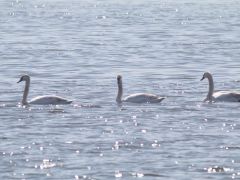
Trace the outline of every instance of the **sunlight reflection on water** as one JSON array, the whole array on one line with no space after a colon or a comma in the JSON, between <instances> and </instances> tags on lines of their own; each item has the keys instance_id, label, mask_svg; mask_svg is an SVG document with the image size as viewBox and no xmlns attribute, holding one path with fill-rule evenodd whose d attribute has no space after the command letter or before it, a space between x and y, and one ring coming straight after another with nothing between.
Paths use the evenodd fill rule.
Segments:
<instances>
[{"instance_id":1,"label":"sunlight reflection on water","mask_svg":"<svg viewBox=\"0 0 240 180\"><path fill-rule=\"evenodd\" d=\"M235 1L208 1L194 2L190 0L170 1L118 1L65 1L59 0L30 2L29 1L0 1L1 42L0 91L1 96L0 107L1 124L0 129L0 155L2 160L0 164L0 179L44 179L48 178L59 179L130 179L140 178L145 179L217 179L238 178L240 172L238 167L239 145L239 103L219 103L207 104L201 103L208 91L207 82L200 82L203 72L208 71L213 72L216 89L239 89L239 27L239 3ZM19 103L21 102L23 87L16 83L21 74L30 74L31 80L29 98L45 94L55 94L75 100L72 105L22 107ZM140 92L148 92L168 97L160 104L124 104L118 107L115 102L117 90L116 77L119 73L124 77L124 95Z\"/></svg>"}]
</instances>

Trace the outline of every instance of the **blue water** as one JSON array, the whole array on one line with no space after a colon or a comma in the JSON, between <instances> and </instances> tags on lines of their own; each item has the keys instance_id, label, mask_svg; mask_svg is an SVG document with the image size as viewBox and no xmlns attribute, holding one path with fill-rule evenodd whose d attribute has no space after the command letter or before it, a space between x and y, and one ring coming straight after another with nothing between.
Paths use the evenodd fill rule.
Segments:
<instances>
[{"instance_id":1,"label":"blue water","mask_svg":"<svg viewBox=\"0 0 240 180\"><path fill-rule=\"evenodd\" d=\"M65 0L10 1L0 0L0 118L0 179L150 179L176 179L180 180L193 179L225 179L240 178L240 138L239 103L221 103L205 104L201 101L206 97L208 86L207 81L200 82L203 72L208 71L213 73L216 90L240 89L240 52L240 2L236 0L224 1L207 0L199 2L193 0L167 1L142 0L128 1L93 0L89 1ZM24 84L16 84L22 74L28 74L32 77L29 98L46 94L56 94L74 100L73 105L49 106L32 106L24 108L20 106ZM120 108L115 102L117 90L116 77L120 73L123 77L125 95L137 92L149 92L168 97L160 104L124 104Z\"/></svg>"}]
</instances>

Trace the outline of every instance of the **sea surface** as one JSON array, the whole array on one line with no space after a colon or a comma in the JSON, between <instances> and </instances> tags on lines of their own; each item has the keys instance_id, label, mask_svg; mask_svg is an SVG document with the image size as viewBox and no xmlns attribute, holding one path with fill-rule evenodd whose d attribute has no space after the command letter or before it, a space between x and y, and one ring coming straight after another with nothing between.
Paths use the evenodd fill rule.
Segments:
<instances>
[{"instance_id":1,"label":"sea surface","mask_svg":"<svg viewBox=\"0 0 240 180\"><path fill-rule=\"evenodd\" d=\"M110 179L183 180L190 179L199 180L208 179L221 180L240 179L240 103L202 103L208 91L208 80L200 81L204 72L208 71L213 74L216 90L240 90L240 2L236 0L205 0L201 1L189 0L98 0L0 0L0 179L36 179L41 180L50 179L63 180L70 179L103 180ZM39 95L58 95L75 101L70 105L46 106L33 105L22 108L20 104L25 83L16 83L23 74L31 75L29 99ZM148 92L167 97L161 104L137 104L125 103L120 106L115 103L117 91L117 75L123 75L124 96L139 92Z\"/></svg>"}]
</instances>

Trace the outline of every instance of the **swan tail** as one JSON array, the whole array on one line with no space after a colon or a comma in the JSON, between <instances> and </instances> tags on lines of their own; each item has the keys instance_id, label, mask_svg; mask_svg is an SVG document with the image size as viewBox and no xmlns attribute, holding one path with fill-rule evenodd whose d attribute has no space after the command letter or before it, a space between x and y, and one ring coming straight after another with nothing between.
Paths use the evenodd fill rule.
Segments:
<instances>
[{"instance_id":1,"label":"swan tail","mask_svg":"<svg viewBox=\"0 0 240 180\"><path fill-rule=\"evenodd\" d=\"M158 99L157 97L157 102L160 102L164 100L165 99L167 98L165 97L159 97Z\"/></svg>"}]
</instances>

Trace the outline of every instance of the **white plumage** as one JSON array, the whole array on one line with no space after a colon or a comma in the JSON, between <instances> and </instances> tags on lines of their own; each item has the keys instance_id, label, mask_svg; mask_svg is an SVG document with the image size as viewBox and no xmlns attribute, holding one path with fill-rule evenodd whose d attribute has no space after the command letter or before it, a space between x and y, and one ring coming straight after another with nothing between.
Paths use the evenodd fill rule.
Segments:
<instances>
[{"instance_id":1,"label":"white plumage","mask_svg":"<svg viewBox=\"0 0 240 180\"><path fill-rule=\"evenodd\" d=\"M72 103L72 101L58 96L52 95L50 95L38 96L32 99L31 99L28 103L27 98L29 92L30 82L30 76L26 75L23 75L18 82L25 81L25 87L22 102L23 105L33 104L44 105L50 105L64 104L68 104Z\"/></svg>"},{"instance_id":2,"label":"white plumage","mask_svg":"<svg viewBox=\"0 0 240 180\"><path fill-rule=\"evenodd\" d=\"M123 91L122 82L122 78L119 74L117 77L118 88L118 92L116 100L119 103L123 102L140 103L158 103L165 99L165 97L161 97L157 95L145 93L138 93L130 95L122 99Z\"/></svg>"},{"instance_id":3,"label":"white plumage","mask_svg":"<svg viewBox=\"0 0 240 180\"><path fill-rule=\"evenodd\" d=\"M53 95L45 95L43 96L38 96L32 99L27 103L32 104L37 104L41 105L48 104L54 104L52 105L59 104L69 104L73 101L57 96Z\"/></svg>"},{"instance_id":4,"label":"white plumage","mask_svg":"<svg viewBox=\"0 0 240 180\"><path fill-rule=\"evenodd\" d=\"M133 94L126 97L121 101L125 102L140 103L148 102L151 103L156 103L160 102L164 99L165 99L164 97L160 97L156 95L152 94L142 93L135 93L137 94Z\"/></svg>"},{"instance_id":5,"label":"white plumage","mask_svg":"<svg viewBox=\"0 0 240 180\"><path fill-rule=\"evenodd\" d=\"M209 90L207 96L204 100L205 101L214 102L218 101L233 102L240 102L240 93L235 91L218 91L214 92L214 84L212 75L208 72L205 72L201 80L207 78L209 83Z\"/></svg>"}]
</instances>

